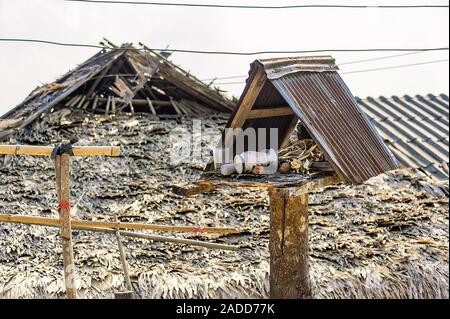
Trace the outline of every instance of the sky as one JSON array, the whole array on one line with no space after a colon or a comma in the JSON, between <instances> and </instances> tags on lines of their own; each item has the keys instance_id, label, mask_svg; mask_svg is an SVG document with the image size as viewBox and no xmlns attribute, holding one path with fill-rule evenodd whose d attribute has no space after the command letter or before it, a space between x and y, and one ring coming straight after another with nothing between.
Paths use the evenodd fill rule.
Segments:
<instances>
[{"instance_id":1,"label":"sky","mask_svg":"<svg viewBox=\"0 0 450 319\"><path fill-rule=\"evenodd\" d=\"M303 50L324 49L448 47L449 39L449 9L322 9L251 10L172 7L135 5L73 3L60 0L0 0L0 38L28 38L75 43L98 44L104 37L116 44L144 42L150 48L162 48L229 51ZM389 70L344 74L348 72L448 59L449 51L420 53L364 63L345 64L355 61L399 54L382 52L370 53L331 53L342 66L340 72L353 94L359 97L449 93L449 64L445 62ZM31 43L0 42L0 115L17 105L37 86L53 81L98 51L92 48L62 47ZM205 55L174 53L171 60L201 79L246 75L251 62L258 58L280 57L284 55L237 56ZM338 4L378 5L387 4L448 4L447 0L421 0L393 1L375 0L367 1L321 0L311 1L289 0L282 1L268 0L160 0L165 2L214 3L243 5ZM245 79L218 80L220 88L237 97L242 93Z\"/></svg>"}]
</instances>

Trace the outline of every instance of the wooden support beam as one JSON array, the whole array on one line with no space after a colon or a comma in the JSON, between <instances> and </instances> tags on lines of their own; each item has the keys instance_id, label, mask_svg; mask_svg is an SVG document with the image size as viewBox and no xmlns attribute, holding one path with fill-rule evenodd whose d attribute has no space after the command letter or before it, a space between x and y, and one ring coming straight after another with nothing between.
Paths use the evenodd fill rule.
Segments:
<instances>
[{"instance_id":1,"label":"wooden support beam","mask_svg":"<svg viewBox=\"0 0 450 319\"><path fill-rule=\"evenodd\" d=\"M239 247L224 244L220 244L181 238L175 238L156 235L152 235L141 233L126 231L120 231L121 236L122 236L160 242L167 242L176 244L180 244L223 250L231 250L236 251ZM0 214L0 222L4 222L51 227L60 227L60 221L57 219L43 219L39 217L28 216L6 215ZM71 220L72 229L89 232L109 234L115 235L116 230L111 228L84 226L79 226Z\"/></svg>"},{"instance_id":2,"label":"wooden support beam","mask_svg":"<svg viewBox=\"0 0 450 319\"><path fill-rule=\"evenodd\" d=\"M98 75L93 84L90 88L87 94L88 97L90 97L95 91L97 87L111 68L113 64L108 65L110 66L105 67L103 71Z\"/></svg>"},{"instance_id":3,"label":"wooden support beam","mask_svg":"<svg viewBox=\"0 0 450 319\"><path fill-rule=\"evenodd\" d=\"M247 117L247 119L254 119L263 118L276 117L293 115L294 113L290 107L277 107L279 108L263 109L252 109Z\"/></svg>"},{"instance_id":4,"label":"wooden support beam","mask_svg":"<svg viewBox=\"0 0 450 319\"><path fill-rule=\"evenodd\" d=\"M151 100L153 106L172 106L172 104L170 101L158 100ZM146 99L132 99L131 102L132 102L134 106L148 106L148 100ZM115 100L116 104L120 103L124 103L127 101L124 99L115 97ZM101 103L103 103L107 102L108 98L102 98L100 97L98 101Z\"/></svg>"},{"instance_id":5,"label":"wooden support beam","mask_svg":"<svg viewBox=\"0 0 450 319\"><path fill-rule=\"evenodd\" d=\"M150 112L154 115L156 115L156 112L153 105L152 101L148 98L147 97L148 106L150 110Z\"/></svg>"},{"instance_id":6,"label":"wooden support beam","mask_svg":"<svg viewBox=\"0 0 450 319\"><path fill-rule=\"evenodd\" d=\"M69 165L70 159L70 155L66 154L58 155L55 160L56 178L57 191L59 202L59 213L61 230L60 232L62 240L64 273L66 293L68 299L77 299L75 266L73 252L70 206L70 185L69 181L70 177L70 170Z\"/></svg>"},{"instance_id":7,"label":"wooden support beam","mask_svg":"<svg viewBox=\"0 0 450 319\"><path fill-rule=\"evenodd\" d=\"M261 69L257 68L255 73L252 76L250 84L246 89L245 94L242 98L238 108L231 121L227 124L227 128L242 128L258 96L267 80L265 73ZM222 147L230 147L233 141L234 135L232 130L226 130L222 142L221 140Z\"/></svg>"},{"instance_id":8,"label":"wooden support beam","mask_svg":"<svg viewBox=\"0 0 450 319\"><path fill-rule=\"evenodd\" d=\"M72 219L71 222L72 227L95 227L100 228L123 229L144 230L163 231L179 233L212 233L235 234L240 233L239 229L231 228L199 227L191 226L183 226L161 225L135 223L111 222L89 221ZM4 222L19 223L40 225L47 226L60 226L60 223L58 219L31 216L13 215L4 215L0 214L0 222ZM125 232L121 231L121 234L125 236Z\"/></svg>"},{"instance_id":9,"label":"wooden support beam","mask_svg":"<svg viewBox=\"0 0 450 319\"><path fill-rule=\"evenodd\" d=\"M136 113L135 112L133 104L132 100L131 102L130 100L129 105L130 109L132 114Z\"/></svg>"},{"instance_id":10,"label":"wooden support beam","mask_svg":"<svg viewBox=\"0 0 450 319\"><path fill-rule=\"evenodd\" d=\"M113 114L116 114L116 99L113 95L113 97L111 97L111 109Z\"/></svg>"},{"instance_id":11,"label":"wooden support beam","mask_svg":"<svg viewBox=\"0 0 450 319\"><path fill-rule=\"evenodd\" d=\"M108 115L109 113L110 106L111 102L111 100L112 98L114 102L114 97L108 96L106 105L105 110L105 114Z\"/></svg>"},{"instance_id":12,"label":"wooden support beam","mask_svg":"<svg viewBox=\"0 0 450 319\"><path fill-rule=\"evenodd\" d=\"M0 145L0 155L20 155L43 156L49 156L52 154L54 147L50 146L41 146L19 145ZM73 156L79 157L96 156L108 156L117 157L121 155L121 151L120 147L108 146L73 146Z\"/></svg>"},{"instance_id":13,"label":"wooden support beam","mask_svg":"<svg viewBox=\"0 0 450 319\"><path fill-rule=\"evenodd\" d=\"M275 188L269 189L270 205L270 242L269 246L271 259L270 264L270 298L275 299L307 299L311 298L311 287L309 274L308 215L308 194L292 195L289 189L281 189Z\"/></svg>"},{"instance_id":14,"label":"wooden support beam","mask_svg":"<svg viewBox=\"0 0 450 319\"><path fill-rule=\"evenodd\" d=\"M74 96L69 100L66 102L65 106L70 107L71 107L82 97L79 95L75 95L77 96Z\"/></svg>"},{"instance_id":15,"label":"wooden support beam","mask_svg":"<svg viewBox=\"0 0 450 319\"><path fill-rule=\"evenodd\" d=\"M100 96L96 95L95 96L92 108L93 111L96 110L98 103L99 97Z\"/></svg>"},{"instance_id":16,"label":"wooden support beam","mask_svg":"<svg viewBox=\"0 0 450 319\"><path fill-rule=\"evenodd\" d=\"M80 108L78 109L82 108L84 101L85 103L86 97L84 94L76 105L76 108Z\"/></svg>"},{"instance_id":17,"label":"wooden support beam","mask_svg":"<svg viewBox=\"0 0 450 319\"><path fill-rule=\"evenodd\" d=\"M178 115L182 115L182 112L181 111L174 100L172 99L174 98L170 98L170 102L172 106Z\"/></svg>"},{"instance_id":18,"label":"wooden support beam","mask_svg":"<svg viewBox=\"0 0 450 319\"><path fill-rule=\"evenodd\" d=\"M82 107L83 110L86 110L88 107L90 103L90 100L86 100Z\"/></svg>"}]
</instances>

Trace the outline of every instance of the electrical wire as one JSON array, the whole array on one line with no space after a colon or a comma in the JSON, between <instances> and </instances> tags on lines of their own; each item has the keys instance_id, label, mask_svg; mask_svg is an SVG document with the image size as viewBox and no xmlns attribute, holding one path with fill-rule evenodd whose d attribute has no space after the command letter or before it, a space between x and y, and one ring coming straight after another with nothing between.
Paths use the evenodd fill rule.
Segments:
<instances>
[{"instance_id":1,"label":"electrical wire","mask_svg":"<svg viewBox=\"0 0 450 319\"><path fill-rule=\"evenodd\" d=\"M415 66L445 62L449 61L449 59L442 59L440 60L435 60L423 62L393 66L389 67L384 67L368 69L359 70L351 71L341 73L339 73L343 75L350 74L363 73L370 72L386 70L396 69ZM232 82L214 83L214 85L230 85L245 84L245 81L240 81L238 82Z\"/></svg>"},{"instance_id":2,"label":"electrical wire","mask_svg":"<svg viewBox=\"0 0 450 319\"><path fill-rule=\"evenodd\" d=\"M376 61L393 58L417 54L426 52L428 51L420 51L416 52L412 52L394 55L365 59L358 60L340 63L339 62L339 66L346 65ZM210 81L221 80L240 79L249 77L247 76L249 75L233 75L235 76L216 77L214 78L202 79L202 81L206 82Z\"/></svg>"},{"instance_id":3,"label":"electrical wire","mask_svg":"<svg viewBox=\"0 0 450 319\"><path fill-rule=\"evenodd\" d=\"M144 1L118 1L96 0L98 1L90 0L63 0L67 2L77 2L95 4L110 4L133 5L171 6L174 7L192 7L215 8L242 9L289 9L312 8L330 8L353 9L406 9L429 8L448 8L450 5L422 5L424 4L416 5L335 5L327 4L319 5L315 4L303 5L291 5L269 6L245 5L233 5L217 4L185 3L148 2Z\"/></svg>"},{"instance_id":4,"label":"electrical wire","mask_svg":"<svg viewBox=\"0 0 450 319\"><path fill-rule=\"evenodd\" d=\"M436 63L445 62L449 61L449 59L443 59L439 60L436 60L423 62L408 64L401 65L388 67L384 67L369 69L344 72L340 74L348 74L363 73L376 71L387 70L402 68L416 66Z\"/></svg>"},{"instance_id":5,"label":"electrical wire","mask_svg":"<svg viewBox=\"0 0 450 319\"><path fill-rule=\"evenodd\" d=\"M148 48L115 48L118 50L139 50L144 51L148 50L157 51L165 51L181 53L203 54L218 55L234 55L247 56L269 54L296 54L313 53L336 52L398 52L431 51L440 51L449 50L449 47L435 47L433 48L374 48L352 49L327 49L305 50L285 50L287 51L279 50L259 51L249 52L227 51L212 51L200 50L178 49L174 49ZM37 43L71 47L85 47L90 48L111 49L111 47L101 45L97 45L74 43L67 43L54 41L35 39L13 38L0 38L0 42L20 42Z\"/></svg>"}]
</instances>

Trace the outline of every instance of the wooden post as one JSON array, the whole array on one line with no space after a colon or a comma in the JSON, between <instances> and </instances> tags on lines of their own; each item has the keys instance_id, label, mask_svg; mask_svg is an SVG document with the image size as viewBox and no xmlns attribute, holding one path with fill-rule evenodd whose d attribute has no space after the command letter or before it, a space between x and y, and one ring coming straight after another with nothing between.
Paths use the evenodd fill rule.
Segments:
<instances>
[{"instance_id":1,"label":"wooden post","mask_svg":"<svg viewBox=\"0 0 450 319\"><path fill-rule=\"evenodd\" d=\"M70 178L70 170L69 166L70 156L69 154L63 154L57 156L55 160L56 178L57 189L59 204L59 214L61 225L61 232L63 252L64 275L66 290L66 295L68 299L76 299L77 297L75 272L75 268L73 252L70 210L70 186L69 182Z\"/></svg>"},{"instance_id":2,"label":"wooden post","mask_svg":"<svg viewBox=\"0 0 450 319\"><path fill-rule=\"evenodd\" d=\"M308 242L308 193L296 194L291 194L292 190L285 188L273 188L269 189L270 203L270 253L271 257L270 268L270 298L277 299L307 299L311 298L311 291L309 273L308 251L309 247Z\"/></svg>"}]
</instances>

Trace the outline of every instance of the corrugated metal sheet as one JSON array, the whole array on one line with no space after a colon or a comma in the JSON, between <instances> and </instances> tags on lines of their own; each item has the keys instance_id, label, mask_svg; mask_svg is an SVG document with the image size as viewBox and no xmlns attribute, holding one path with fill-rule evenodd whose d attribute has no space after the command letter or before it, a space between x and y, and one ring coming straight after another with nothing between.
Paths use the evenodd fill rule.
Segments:
<instances>
[{"instance_id":1,"label":"corrugated metal sheet","mask_svg":"<svg viewBox=\"0 0 450 319\"><path fill-rule=\"evenodd\" d=\"M397 168L397 164L393 155L387 148L379 136L373 129L359 109L355 100L337 72L300 72L287 75L271 81L293 109L313 137L319 144L340 173L349 181L353 183L360 183L383 172Z\"/></svg>"},{"instance_id":2,"label":"corrugated metal sheet","mask_svg":"<svg viewBox=\"0 0 450 319\"><path fill-rule=\"evenodd\" d=\"M447 95L442 94L438 96L429 94L425 96L417 95L413 97L406 95L402 97L395 96L388 98L381 96L377 98L369 97L365 99L357 98L358 103L399 161L405 166L416 168L420 170L431 177L442 179L448 179L449 153L449 100Z\"/></svg>"},{"instance_id":3,"label":"corrugated metal sheet","mask_svg":"<svg viewBox=\"0 0 450 319\"><path fill-rule=\"evenodd\" d=\"M279 131L279 137L280 145L293 130L292 122L293 118L286 117L282 118L275 117L246 120L248 103L256 94L257 96L250 110L278 108L288 104L321 148L326 156L337 172L348 182L356 184L361 183L384 172L398 168L399 163L359 107L355 99L337 72L337 67L333 58L329 56L317 57L287 58L262 60L257 60L252 65L246 87L242 96L226 127L233 127L234 123L243 123L242 127L277 127ZM256 84L257 74L262 72L266 81L262 88ZM262 90L258 92L252 92L252 87ZM244 106L245 111L239 111Z\"/></svg>"}]
</instances>

